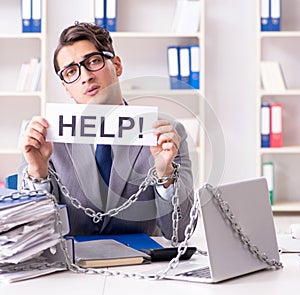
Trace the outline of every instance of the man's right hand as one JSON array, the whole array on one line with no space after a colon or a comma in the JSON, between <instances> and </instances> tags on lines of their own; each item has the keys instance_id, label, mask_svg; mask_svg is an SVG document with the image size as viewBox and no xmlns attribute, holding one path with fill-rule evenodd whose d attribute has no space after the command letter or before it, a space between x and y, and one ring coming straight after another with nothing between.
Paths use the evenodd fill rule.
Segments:
<instances>
[{"instance_id":1,"label":"man's right hand","mask_svg":"<svg viewBox=\"0 0 300 295\"><path fill-rule=\"evenodd\" d=\"M32 118L25 131L22 140L22 151L26 161L28 164L28 174L33 177L38 178L46 178L48 174L49 159L53 151L53 142L46 142L47 129L49 125L46 119L39 116L37 116Z\"/></svg>"}]
</instances>

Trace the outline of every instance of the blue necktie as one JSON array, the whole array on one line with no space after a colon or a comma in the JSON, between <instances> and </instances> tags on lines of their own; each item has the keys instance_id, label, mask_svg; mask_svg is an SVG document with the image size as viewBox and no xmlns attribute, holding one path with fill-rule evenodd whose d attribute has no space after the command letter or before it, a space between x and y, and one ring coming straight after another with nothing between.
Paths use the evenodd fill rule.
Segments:
<instances>
[{"instance_id":1,"label":"blue necktie","mask_svg":"<svg viewBox=\"0 0 300 295\"><path fill-rule=\"evenodd\" d=\"M97 146L95 155L98 168L101 175L103 179L108 186L109 182L109 181L112 163L111 148L111 146L109 145L101 144L97 145Z\"/></svg>"}]
</instances>

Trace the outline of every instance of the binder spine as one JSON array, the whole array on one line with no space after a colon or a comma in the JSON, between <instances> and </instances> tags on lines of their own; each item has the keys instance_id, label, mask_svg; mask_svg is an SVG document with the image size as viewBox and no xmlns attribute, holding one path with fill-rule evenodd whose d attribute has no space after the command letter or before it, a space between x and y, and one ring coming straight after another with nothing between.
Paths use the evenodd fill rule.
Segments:
<instances>
[{"instance_id":1,"label":"binder spine","mask_svg":"<svg viewBox=\"0 0 300 295\"><path fill-rule=\"evenodd\" d=\"M200 89L200 49L199 45L192 45L189 47L190 51L190 79L189 83L193 89Z\"/></svg>"},{"instance_id":2,"label":"binder spine","mask_svg":"<svg viewBox=\"0 0 300 295\"><path fill-rule=\"evenodd\" d=\"M180 85L180 89L189 89L191 88L189 82L190 84L190 70L190 51L189 47L181 46L183 47L179 47L179 59L180 67L179 65L180 81L181 81Z\"/></svg>"},{"instance_id":3,"label":"binder spine","mask_svg":"<svg viewBox=\"0 0 300 295\"><path fill-rule=\"evenodd\" d=\"M101 27L105 27L105 0L94 0L94 11L95 15L94 16L95 20L95 24Z\"/></svg>"},{"instance_id":4,"label":"binder spine","mask_svg":"<svg viewBox=\"0 0 300 295\"><path fill-rule=\"evenodd\" d=\"M105 0L106 2L106 10L105 8L106 16L106 29L111 32L115 32L116 30L116 23L117 15L116 17L117 9L117 5L116 0Z\"/></svg>"},{"instance_id":5,"label":"binder spine","mask_svg":"<svg viewBox=\"0 0 300 295\"><path fill-rule=\"evenodd\" d=\"M22 32L25 33L30 33L31 31L31 21L32 9L31 0L21 0L21 8L22 26Z\"/></svg>"},{"instance_id":6,"label":"binder spine","mask_svg":"<svg viewBox=\"0 0 300 295\"><path fill-rule=\"evenodd\" d=\"M31 26L31 31L34 32L41 32L41 22L42 4L42 0L31 0L32 8Z\"/></svg>"},{"instance_id":7,"label":"binder spine","mask_svg":"<svg viewBox=\"0 0 300 295\"><path fill-rule=\"evenodd\" d=\"M270 127L270 146L271 148L278 147L282 147L282 105L279 103L275 104L270 104L270 118L271 122Z\"/></svg>"},{"instance_id":8,"label":"binder spine","mask_svg":"<svg viewBox=\"0 0 300 295\"><path fill-rule=\"evenodd\" d=\"M270 14L270 19L271 31L280 31L281 23L281 0L269 0L271 1Z\"/></svg>"},{"instance_id":9,"label":"binder spine","mask_svg":"<svg viewBox=\"0 0 300 295\"><path fill-rule=\"evenodd\" d=\"M261 146L262 148L266 148L270 147L270 105L268 104L262 104L261 107Z\"/></svg>"},{"instance_id":10,"label":"binder spine","mask_svg":"<svg viewBox=\"0 0 300 295\"><path fill-rule=\"evenodd\" d=\"M262 165L262 175L266 178L269 192L271 206L272 205L274 204L274 166L273 162L264 162Z\"/></svg>"},{"instance_id":11,"label":"binder spine","mask_svg":"<svg viewBox=\"0 0 300 295\"><path fill-rule=\"evenodd\" d=\"M173 89L179 89L179 82L180 84L179 77L179 48L176 46L169 46L167 50L167 51L168 71L170 79L170 88Z\"/></svg>"}]
</instances>

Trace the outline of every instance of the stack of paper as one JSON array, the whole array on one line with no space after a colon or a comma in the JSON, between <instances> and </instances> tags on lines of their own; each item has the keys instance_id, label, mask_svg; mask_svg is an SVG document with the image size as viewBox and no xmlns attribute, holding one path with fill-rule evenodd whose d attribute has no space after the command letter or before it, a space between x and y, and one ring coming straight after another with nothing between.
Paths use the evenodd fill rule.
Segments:
<instances>
[{"instance_id":1,"label":"stack of paper","mask_svg":"<svg viewBox=\"0 0 300 295\"><path fill-rule=\"evenodd\" d=\"M0 281L10 282L36 276L47 273L59 270L57 267L41 267L44 269L35 266L45 265L46 259L43 255L44 251L56 245L60 242L61 236L57 229L56 207L54 201L45 193L40 193L34 197L8 198L0 198ZM63 230L62 234L66 234L69 230L69 226L67 212L67 208L64 206L59 208L60 218L63 225Z\"/></svg>"}]
</instances>

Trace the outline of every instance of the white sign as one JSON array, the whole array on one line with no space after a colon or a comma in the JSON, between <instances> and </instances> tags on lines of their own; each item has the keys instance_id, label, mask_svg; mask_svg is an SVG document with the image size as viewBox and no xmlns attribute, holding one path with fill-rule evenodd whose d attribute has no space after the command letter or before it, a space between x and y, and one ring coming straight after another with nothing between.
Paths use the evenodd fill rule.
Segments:
<instances>
[{"instance_id":1,"label":"white sign","mask_svg":"<svg viewBox=\"0 0 300 295\"><path fill-rule=\"evenodd\" d=\"M156 146L157 142L157 138L153 133L153 123L158 119L158 112L157 107L141 106L113 105L77 104L72 104L48 103L46 106L46 118L49 124L47 132L47 140L53 142L76 143L89 143L123 145L143 145Z\"/></svg>"}]
</instances>

